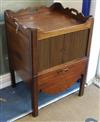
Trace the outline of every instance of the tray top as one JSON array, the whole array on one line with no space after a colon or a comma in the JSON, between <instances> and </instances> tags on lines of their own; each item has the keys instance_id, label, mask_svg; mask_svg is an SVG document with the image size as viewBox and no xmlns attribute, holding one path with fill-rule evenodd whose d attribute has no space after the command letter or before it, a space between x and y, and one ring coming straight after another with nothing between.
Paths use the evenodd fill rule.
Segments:
<instances>
[{"instance_id":1,"label":"tray top","mask_svg":"<svg viewBox=\"0 0 100 122\"><path fill-rule=\"evenodd\" d=\"M27 28L36 28L40 30L46 32L44 31L48 32L46 31L51 31L67 27L72 26L80 23L76 20L72 18L67 15L61 13L57 11L50 11L50 9L45 7L41 7L43 8L38 9L36 13L30 14L25 14L20 16L16 16L16 18L20 24Z\"/></svg>"},{"instance_id":2,"label":"tray top","mask_svg":"<svg viewBox=\"0 0 100 122\"><path fill-rule=\"evenodd\" d=\"M36 29L38 30L38 34L39 40L46 38L50 36L50 33L54 35L57 35L61 33L60 32L62 33L61 34L63 34L65 30L71 27L76 27L74 26L79 25L85 23L88 19L90 17L86 17L82 15L84 14L78 13L78 11L72 8L71 9L67 8L64 9L62 5L59 3L55 3L51 6L49 7L41 6L43 7L31 8L23 9L19 11L16 12L8 11L8 14L9 12L8 16L12 17L17 23L25 28L31 28ZM59 32L56 32L58 31L59 29ZM64 31L62 32L61 32L62 30Z\"/></svg>"}]
</instances>

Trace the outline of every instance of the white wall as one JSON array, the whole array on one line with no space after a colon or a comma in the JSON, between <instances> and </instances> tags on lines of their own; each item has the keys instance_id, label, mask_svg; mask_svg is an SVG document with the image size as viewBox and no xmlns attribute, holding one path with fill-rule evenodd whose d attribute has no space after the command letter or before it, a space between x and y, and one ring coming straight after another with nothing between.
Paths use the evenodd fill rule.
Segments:
<instances>
[{"instance_id":1,"label":"white wall","mask_svg":"<svg viewBox=\"0 0 100 122\"><path fill-rule=\"evenodd\" d=\"M81 12L82 10L82 1L84 0L54 0L54 2L61 2L64 7L67 7L74 8Z\"/></svg>"},{"instance_id":2,"label":"white wall","mask_svg":"<svg viewBox=\"0 0 100 122\"><path fill-rule=\"evenodd\" d=\"M88 69L86 82L87 81L88 82L94 77L95 77L97 66L98 59L100 46L100 0L98 0L96 1L96 5L95 20L93 33L92 42L90 53L90 57ZM91 7L91 12L93 12L92 7L94 8L94 7L93 3Z\"/></svg>"},{"instance_id":3,"label":"white wall","mask_svg":"<svg viewBox=\"0 0 100 122\"><path fill-rule=\"evenodd\" d=\"M45 5L49 5L54 1L52 0L0 0L0 11L3 13L5 9L9 9L16 10L23 8L29 7L32 6L36 6Z\"/></svg>"},{"instance_id":4,"label":"white wall","mask_svg":"<svg viewBox=\"0 0 100 122\"><path fill-rule=\"evenodd\" d=\"M95 14L96 2L96 0L91 0L90 13L90 14L94 16Z\"/></svg>"},{"instance_id":5,"label":"white wall","mask_svg":"<svg viewBox=\"0 0 100 122\"><path fill-rule=\"evenodd\" d=\"M98 63L97 68L96 77L100 79L100 49L99 52Z\"/></svg>"}]
</instances>

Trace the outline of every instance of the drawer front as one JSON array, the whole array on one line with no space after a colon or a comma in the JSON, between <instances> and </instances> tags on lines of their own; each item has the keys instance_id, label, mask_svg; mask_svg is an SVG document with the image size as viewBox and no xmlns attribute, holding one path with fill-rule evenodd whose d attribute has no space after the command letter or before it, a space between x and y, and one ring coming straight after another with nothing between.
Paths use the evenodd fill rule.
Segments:
<instances>
[{"instance_id":1,"label":"drawer front","mask_svg":"<svg viewBox=\"0 0 100 122\"><path fill-rule=\"evenodd\" d=\"M63 64L50 69L40 74L39 73L38 80L39 90L40 90L47 93L53 94L61 92L65 90L73 84L79 79L81 78L81 74L82 76L85 72L87 64L87 58L82 59L76 60L75 60L69 63Z\"/></svg>"}]
</instances>

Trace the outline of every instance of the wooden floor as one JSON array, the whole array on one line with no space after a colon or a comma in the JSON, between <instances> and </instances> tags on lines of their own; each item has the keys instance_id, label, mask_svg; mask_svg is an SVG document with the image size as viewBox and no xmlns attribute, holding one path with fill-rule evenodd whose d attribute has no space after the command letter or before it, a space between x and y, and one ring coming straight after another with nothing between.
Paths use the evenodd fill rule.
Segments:
<instances>
[{"instance_id":1,"label":"wooden floor","mask_svg":"<svg viewBox=\"0 0 100 122\"><path fill-rule=\"evenodd\" d=\"M16 121L17 122L85 122L85 119L88 118L95 118L99 122L100 120L100 89L93 85L90 86L89 86L85 89L85 93L83 97L79 97L78 98L77 93L71 95L67 97L62 99L63 100L57 101L57 102L50 105L40 110L39 115L38 117L34 118L31 116L31 114L23 118Z\"/></svg>"}]
</instances>

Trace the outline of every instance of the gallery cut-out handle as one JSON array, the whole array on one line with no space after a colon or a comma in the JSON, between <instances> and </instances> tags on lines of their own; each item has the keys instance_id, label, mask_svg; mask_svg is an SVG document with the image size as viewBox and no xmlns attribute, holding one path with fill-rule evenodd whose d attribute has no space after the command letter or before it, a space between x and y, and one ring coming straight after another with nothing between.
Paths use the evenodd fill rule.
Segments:
<instances>
[{"instance_id":1,"label":"gallery cut-out handle","mask_svg":"<svg viewBox=\"0 0 100 122\"><path fill-rule=\"evenodd\" d=\"M70 10L71 13L77 16L79 14L77 10L72 8Z\"/></svg>"}]
</instances>

